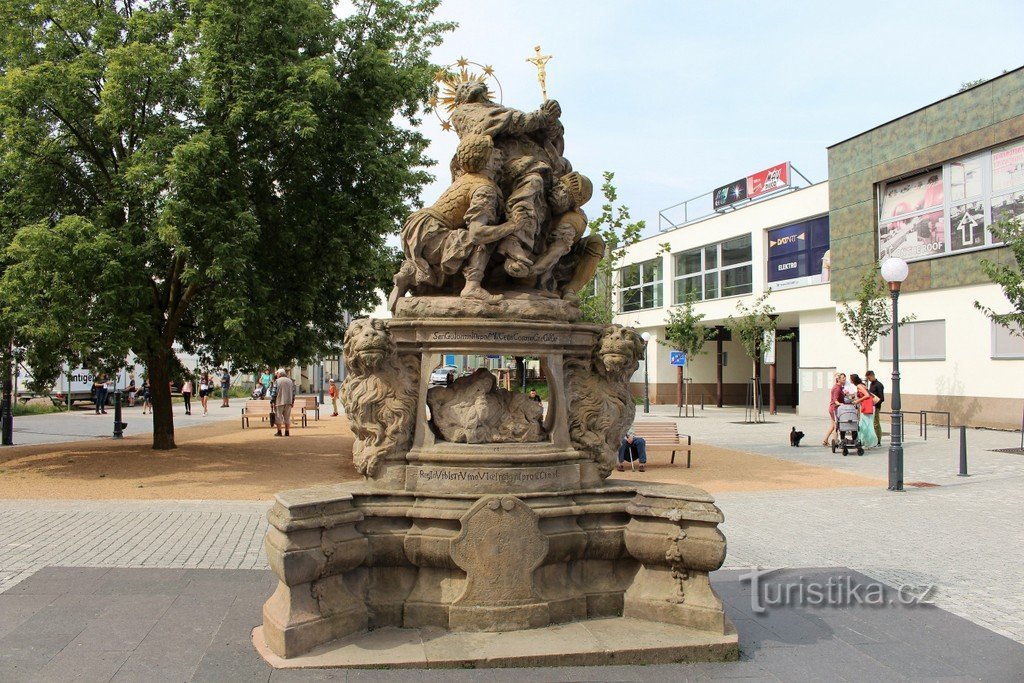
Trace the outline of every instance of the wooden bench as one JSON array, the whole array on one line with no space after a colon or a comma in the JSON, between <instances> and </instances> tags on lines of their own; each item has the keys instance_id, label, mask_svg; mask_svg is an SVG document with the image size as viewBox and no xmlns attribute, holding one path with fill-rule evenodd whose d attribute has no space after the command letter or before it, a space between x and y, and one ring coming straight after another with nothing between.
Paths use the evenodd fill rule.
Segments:
<instances>
[{"instance_id":1,"label":"wooden bench","mask_svg":"<svg viewBox=\"0 0 1024 683\"><path fill-rule=\"evenodd\" d=\"M244 429L250 426L249 419L258 417L262 421L269 421L272 410L271 405L269 400L249 400L242 409L242 428Z\"/></svg>"},{"instance_id":2,"label":"wooden bench","mask_svg":"<svg viewBox=\"0 0 1024 683\"><path fill-rule=\"evenodd\" d=\"M647 452L671 452L670 464L674 464L675 455L677 451L685 451L687 456L687 468L691 468L692 435L678 433L676 423L672 422L648 421L641 421L637 420L633 425L636 436L644 438ZM683 436L686 440L684 444L682 440Z\"/></svg>"},{"instance_id":3,"label":"wooden bench","mask_svg":"<svg viewBox=\"0 0 1024 683\"><path fill-rule=\"evenodd\" d=\"M320 408L317 396L297 396L294 404L293 411L298 408L301 412L301 426L306 427L308 423L307 418L309 413L314 414L314 418L317 422L320 418Z\"/></svg>"}]
</instances>

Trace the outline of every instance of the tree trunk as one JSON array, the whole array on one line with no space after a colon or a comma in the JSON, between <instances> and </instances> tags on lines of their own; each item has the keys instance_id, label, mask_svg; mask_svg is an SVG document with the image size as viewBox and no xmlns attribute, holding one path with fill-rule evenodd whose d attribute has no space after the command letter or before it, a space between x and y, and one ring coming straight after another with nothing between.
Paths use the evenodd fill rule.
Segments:
<instances>
[{"instance_id":1,"label":"tree trunk","mask_svg":"<svg viewBox=\"0 0 1024 683\"><path fill-rule=\"evenodd\" d=\"M176 448L174 437L174 429L170 385L168 357L165 350L147 358L147 370L150 387L152 406L153 432L153 450L168 450Z\"/></svg>"}]
</instances>

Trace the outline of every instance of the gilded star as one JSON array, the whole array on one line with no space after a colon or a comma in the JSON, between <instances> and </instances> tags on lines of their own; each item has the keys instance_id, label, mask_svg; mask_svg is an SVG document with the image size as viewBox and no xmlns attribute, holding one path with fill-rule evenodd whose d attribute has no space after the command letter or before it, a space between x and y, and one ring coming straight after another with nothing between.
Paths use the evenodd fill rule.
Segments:
<instances>
[{"instance_id":1,"label":"gilded star","mask_svg":"<svg viewBox=\"0 0 1024 683\"><path fill-rule=\"evenodd\" d=\"M463 57L458 60L457 60L456 64L460 67L467 67L469 63L469 60Z\"/></svg>"},{"instance_id":2,"label":"gilded star","mask_svg":"<svg viewBox=\"0 0 1024 683\"><path fill-rule=\"evenodd\" d=\"M446 79L447 75L448 75L445 69L440 69L435 72L434 79L435 82L440 82Z\"/></svg>"},{"instance_id":3,"label":"gilded star","mask_svg":"<svg viewBox=\"0 0 1024 683\"><path fill-rule=\"evenodd\" d=\"M428 104L432 107L436 107L438 103L438 100L436 96L431 96L428 100Z\"/></svg>"},{"instance_id":4,"label":"gilded star","mask_svg":"<svg viewBox=\"0 0 1024 683\"><path fill-rule=\"evenodd\" d=\"M487 75L488 76L493 76L494 74L494 70L492 66L488 65L483 67L483 73Z\"/></svg>"},{"instance_id":5,"label":"gilded star","mask_svg":"<svg viewBox=\"0 0 1024 683\"><path fill-rule=\"evenodd\" d=\"M442 130L446 131L450 131L452 129L451 124L447 121L443 121L442 120L441 125Z\"/></svg>"}]
</instances>

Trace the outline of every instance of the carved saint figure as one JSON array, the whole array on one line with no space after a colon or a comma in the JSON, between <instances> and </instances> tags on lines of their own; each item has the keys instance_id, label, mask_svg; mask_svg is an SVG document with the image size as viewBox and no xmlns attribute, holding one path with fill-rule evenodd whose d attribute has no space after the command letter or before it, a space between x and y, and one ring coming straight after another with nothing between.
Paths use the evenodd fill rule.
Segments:
<instances>
[{"instance_id":1,"label":"carved saint figure","mask_svg":"<svg viewBox=\"0 0 1024 683\"><path fill-rule=\"evenodd\" d=\"M490 302L500 301L501 295L490 295L481 285L489 256L487 245L508 234L493 227L500 215L501 195L488 164L494 147L490 136L471 134L461 140L456 153L456 158L463 172L432 206L415 212L407 219L402 229L402 240L406 258L394 279L394 287L389 297L389 308L394 311L397 300L414 287L441 287L449 276L461 271L465 278L465 285L460 296Z\"/></svg>"},{"instance_id":2,"label":"carved saint figure","mask_svg":"<svg viewBox=\"0 0 1024 683\"><path fill-rule=\"evenodd\" d=\"M498 388L493 373L480 367L471 375L457 379L449 386L432 387L428 390L427 401L432 417L431 423L444 439L451 442L462 443L536 442L544 438L541 404L529 399L526 395Z\"/></svg>"},{"instance_id":3,"label":"carved saint figure","mask_svg":"<svg viewBox=\"0 0 1024 683\"><path fill-rule=\"evenodd\" d=\"M344 343L344 360L349 373L341 387L341 398L354 436L353 457L356 469L367 476L375 477L381 463L387 456L403 453L410 447L418 397L419 362L415 356L399 357L386 322L378 319L362 319L352 322L346 333Z\"/></svg>"}]
</instances>

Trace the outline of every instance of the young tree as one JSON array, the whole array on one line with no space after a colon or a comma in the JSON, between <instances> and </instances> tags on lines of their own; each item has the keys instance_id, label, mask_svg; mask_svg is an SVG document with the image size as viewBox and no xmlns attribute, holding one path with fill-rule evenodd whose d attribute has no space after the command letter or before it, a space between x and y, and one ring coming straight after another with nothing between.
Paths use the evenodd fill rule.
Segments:
<instances>
[{"instance_id":1,"label":"young tree","mask_svg":"<svg viewBox=\"0 0 1024 683\"><path fill-rule=\"evenodd\" d=\"M975 300L974 306L997 324L1004 327L1016 336L1024 336L1024 279L1021 274L1024 267L1024 226L1019 219L1001 221L992 225L991 229L996 238L1008 247L1016 265L993 262L987 259L982 260L982 268L991 280L1000 287L1013 310L1009 313L1001 314Z\"/></svg>"},{"instance_id":2,"label":"young tree","mask_svg":"<svg viewBox=\"0 0 1024 683\"><path fill-rule=\"evenodd\" d=\"M600 324L610 324L614 316L614 274L625 253L626 248L638 241L645 226L645 221L631 221L629 208L622 204L615 206L618 197L616 188L613 183L614 173L605 171L603 175L602 193L604 198L601 214L589 223L591 233L601 237L605 245L605 254L599 265L593 284L580 293L580 305L583 321Z\"/></svg>"},{"instance_id":3,"label":"young tree","mask_svg":"<svg viewBox=\"0 0 1024 683\"><path fill-rule=\"evenodd\" d=\"M687 365L679 368L678 379L680 383L688 372L689 364L692 359L700 355L706 342L715 337L715 330L699 323L705 318L704 314L695 312L693 307L697 297L694 292L689 291L683 305L670 308L668 317L666 321L664 340L658 340L661 344L683 352L687 360Z\"/></svg>"},{"instance_id":4,"label":"young tree","mask_svg":"<svg viewBox=\"0 0 1024 683\"><path fill-rule=\"evenodd\" d=\"M0 0L5 26L0 45L0 222L13 233L0 286L0 314L28 350L33 370L54 371L63 360L114 370L132 350L144 361L153 391L154 448L174 448L169 379L175 342L243 367L306 360L342 338L343 311L366 309L389 276L393 257L385 243L427 179L426 139L399 119L411 122L428 98L434 70L427 55L451 26L430 21L438 0L355 0L352 15L337 19L330 0L127 0L118 3L60 0L42 4Z\"/></svg>"},{"instance_id":5,"label":"young tree","mask_svg":"<svg viewBox=\"0 0 1024 683\"><path fill-rule=\"evenodd\" d=\"M774 307L766 301L773 290L769 288L748 306L741 301L736 305L737 315L727 317L726 324L734 339L739 341L752 363L752 378L759 378L760 357L766 337L775 333L778 325ZM760 389L760 381L755 383L754 400L754 416L760 415L762 408Z\"/></svg>"},{"instance_id":6,"label":"young tree","mask_svg":"<svg viewBox=\"0 0 1024 683\"><path fill-rule=\"evenodd\" d=\"M875 263L862 277L853 308L849 302L845 302L837 310L837 317L844 335L864 358L864 370L870 368L869 353L880 338L890 333L892 326L892 310L889 295L879 273L879 266ZM914 319L913 315L901 317L899 324L902 325Z\"/></svg>"}]
</instances>

